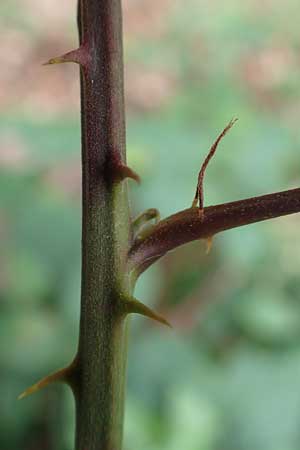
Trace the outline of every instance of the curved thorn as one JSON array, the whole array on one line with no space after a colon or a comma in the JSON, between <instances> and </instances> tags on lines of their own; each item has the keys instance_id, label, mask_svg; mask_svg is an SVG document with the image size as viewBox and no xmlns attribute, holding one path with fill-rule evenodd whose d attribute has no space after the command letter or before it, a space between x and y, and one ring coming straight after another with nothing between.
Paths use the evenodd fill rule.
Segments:
<instances>
[{"instance_id":1,"label":"curved thorn","mask_svg":"<svg viewBox=\"0 0 300 450\"><path fill-rule=\"evenodd\" d=\"M126 311L129 315L129 313L134 313L139 314L154 320L163 324L171 328L172 328L171 324L164 318L145 305L139 301L133 298L132 299L126 300Z\"/></svg>"},{"instance_id":2,"label":"curved thorn","mask_svg":"<svg viewBox=\"0 0 300 450\"><path fill-rule=\"evenodd\" d=\"M141 182L141 180L138 174L129 167L125 165L121 164L117 166L116 171L116 175L119 179L123 180L127 178L130 178L137 182L139 185Z\"/></svg>"},{"instance_id":3,"label":"curved thorn","mask_svg":"<svg viewBox=\"0 0 300 450\"><path fill-rule=\"evenodd\" d=\"M206 254L207 256L210 252L212 247L213 241L213 236L209 236L211 237L206 238Z\"/></svg>"},{"instance_id":4,"label":"curved thorn","mask_svg":"<svg viewBox=\"0 0 300 450\"><path fill-rule=\"evenodd\" d=\"M57 57L49 59L48 61L42 64L44 66L56 64L59 64L67 62L72 62L68 60L68 61L62 56L58 57Z\"/></svg>"},{"instance_id":5,"label":"curved thorn","mask_svg":"<svg viewBox=\"0 0 300 450\"><path fill-rule=\"evenodd\" d=\"M134 238L135 240L139 240L142 239L152 231L153 227L157 225L159 223L160 219L160 214L158 210L154 208L150 208L143 212L135 218L132 222L132 227ZM151 224L150 221L154 221Z\"/></svg>"},{"instance_id":6,"label":"curved thorn","mask_svg":"<svg viewBox=\"0 0 300 450\"><path fill-rule=\"evenodd\" d=\"M160 220L160 215L159 211L155 208L149 208L140 214L132 221L132 225L134 229L138 231L139 229L149 221L154 219L154 223L157 224Z\"/></svg>"},{"instance_id":7,"label":"curved thorn","mask_svg":"<svg viewBox=\"0 0 300 450\"><path fill-rule=\"evenodd\" d=\"M71 384L71 380L73 373L75 369L75 361L69 366L59 370L43 378L20 394L17 399L20 400L32 394L53 383L60 382L68 384Z\"/></svg>"},{"instance_id":8,"label":"curved thorn","mask_svg":"<svg viewBox=\"0 0 300 450\"><path fill-rule=\"evenodd\" d=\"M88 51L86 46L84 45L83 45L78 48L69 52L65 53L64 55L52 58L46 62L41 65L51 65L56 64L67 63L72 62L84 66L88 63L89 57Z\"/></svg>"},{"instance_id":9,"label":"curved thorn","mask_svg":"<svg viewBox=\"0 0 300 450\"><path fill-rule=\"evenodd\" d=\"M111 156L108 162L107 171L109 178L112 182L122 181L126 179L126 178L130 178L134 180L138 183L141 181L139 175L129 167L122 161L120 153L117 149L112 149Z\"/></svg>"}]
</instances>

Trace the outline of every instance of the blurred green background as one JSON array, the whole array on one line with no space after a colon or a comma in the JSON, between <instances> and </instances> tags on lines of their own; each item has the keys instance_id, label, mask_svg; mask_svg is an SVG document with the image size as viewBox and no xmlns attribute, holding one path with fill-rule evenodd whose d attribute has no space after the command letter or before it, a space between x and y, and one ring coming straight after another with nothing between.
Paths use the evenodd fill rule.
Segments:
<instances>
[{"instance_id":1,"label":"blurred green background","mask_svg":"<svg viewBox=\"0 0 300 450\"><path fill-rule=\"evenodd\" d=\"M137 296L163 313L173 323L173 330L165 329L141 318L133 318L131 328L125 430L125 450L300 450L300 262L299 215L228 231L216 237L210 254L206 255L204 242L195 242L168 255L143 276L137 287ZM300 162L300 61L299 2L295 0L124 0L128 160L144 181L140 187L130 184L133 215L149 207L158 207L163 217L191 205L200 164L214 139L233 116L240 120L223 142L207 173L205 184L205 204L215 204L299 186ZM18 394L42 376L68 363L75 353L78 333L80 278L80 145L78 68L68 65L42 68L41 63L76 46L75 0L5 0L0 3L1 53L0 91L0 377L0 450L71 450L73 445L74 411L72 396L64 387L51 387L21 402L15 401Z\"/></svg>"}]
</instances>

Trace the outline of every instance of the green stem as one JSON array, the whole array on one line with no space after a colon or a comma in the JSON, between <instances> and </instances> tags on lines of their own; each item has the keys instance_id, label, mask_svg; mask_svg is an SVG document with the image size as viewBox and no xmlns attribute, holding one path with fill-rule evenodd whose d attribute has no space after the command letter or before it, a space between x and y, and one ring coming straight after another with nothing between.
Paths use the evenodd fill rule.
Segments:
<instances>
[{"instance_id":1,"label":"green stem","mask_svg":"<svg viewBox=\"0 0 300 450\"><path fill-rule=\"evenodd\" d=\"M119 166L125 162L125 122L123 84L122 17L120 0L80 0L79 5L79 25L80 43L87 51L86 64L81 67L82 162L83 173L82 184L83 214L82 233L82 285L80 331L78 353L78 369L79 376L74 391L76 402L76 450L120 450L122 445L126 343L125 317L121 303L121 292L128 291L126 278L124 275L129 242L129 212L126 186L117 174Z\"/></svg>"}]
</instances>

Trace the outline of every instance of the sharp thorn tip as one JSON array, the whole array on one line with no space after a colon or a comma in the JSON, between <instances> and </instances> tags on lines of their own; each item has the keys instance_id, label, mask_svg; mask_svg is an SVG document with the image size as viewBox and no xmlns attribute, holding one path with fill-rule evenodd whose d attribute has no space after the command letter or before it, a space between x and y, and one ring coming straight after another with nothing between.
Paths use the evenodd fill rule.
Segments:
<instances>
[{"instance_id":1,"label":"sharp thorn tip","mask_svg":"<svg viewBox=\"0 0 300 450\"><path fill-rule=\"evenodd\" d=\"M123 179L123 180L127 178L133 179L135 181L139 184L141 183L141 179L137 173L129 167L125 165L120 165L118 169L117 169L119 173L121 179Z\"/></svg>"},{"instance_id":2,"label":"sharp thorn tip","mask_svg":"<svg viewBox=\"0 0 300 450\"><path fill-rule=\"evenodd\" d=\"M24 391L18 396L18 400L20 400L36 392L49 385L50 384L57 382L66 382L67 384L67 379L74 369L75 366L73 361L73 363L65 368L51 374L43 378L36 383L31 386Z\"/></svg>"},{"instance_id":3,"label":"sharp thorn tip","mask_svg":"<svg viewBox=\"0 0 300 450\"><path fill-rule=\"evenodd\" d=\"M153 310L137 300L133 299L129 299L131 300L127 300L126 305L128 314L129 313L136 313L144 316L154 320L161 323L162 324L167 326L172 329L172 325L163 317L159 315L154 311Z\"/></svg>"},{"instance_id":4,"label":"sharp thorn tip","mask_svg":"<svg viewBox=\"0 0 300 450\"><path fill-rule=\"evenodd\" d=\"M26 398L26 396L25 392L21 393L17 398L17 400L20 400L24 398L25 396Z\"/></svg>"},{"instance_id":5,"label":"sharp thorn tip","mask_svg":"<svg viewBox=\"0 0 300 450\"><path fill-rule=\"evenodd\" d=\"M212 247L213 241L213 236L209 237L206 240L206 254L207 256L210 252Z\"/></svg>"},{"instance_id":6,"label":"sharp thorn tip","mask_svg":"<svg viewBox=\"0 0 300 450\"><path fill-rule=\"evenodd\" d=\"M50 65L59 64L66 62L69 62L67 61L62 57L55 57L50 59L46 62L42 64L42 66L46 66Z\"/></svg>"}]
</instances>

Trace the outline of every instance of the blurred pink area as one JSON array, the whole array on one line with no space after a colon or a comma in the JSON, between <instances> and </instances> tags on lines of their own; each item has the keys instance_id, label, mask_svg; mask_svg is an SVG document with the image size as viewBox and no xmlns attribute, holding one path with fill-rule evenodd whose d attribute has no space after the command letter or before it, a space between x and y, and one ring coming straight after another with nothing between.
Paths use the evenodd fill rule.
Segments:
<instances>
[{"instance_id":1,"label":"blurred pink area","mask_svg":"<svg viewBox=\"0 0 300 450\"><path fill-rule=\"evenodd\" d=\"M76 15L76 1L44 0L22 0L13 7L26 11L25 17L18 22L15 18L15 11L3 21L0 45L1 58L0 87L0 110L25 112L29 115L38 116L42 111L44 119L79 110L78 68L71 65L56 67L43 67L42 63L77 46ZM173 42L172 35L168 35L171 18L184 12L184 0L123 0L124 20L124 40L126 60L125 71L125 85L127 106L130 111L151 111L159 109L168 103L184 83L172 68L158 62L146 64L127 54L141 39L145 42L157 43L158 48L165 37L170 44L170 53ZM293 73L299 73L299 55L293 50L279 29L273 38L267 40L261 48L247 51L233 61L232 73L244 87L254 95L255 101L267 107L275 107L282 99L277 91ZM214 42L206 42L203 35L187 33L186 51L196 73L188 73L189 78L196 77L200 84L202 72L214 61L215 55L210 53L209 47L214 48ZM278 15L278 25L285 19L280 19L280 2L273 0L260 2L247 0L244 4L243 13L252 21L258 20L259 16ZM225 14L219 0L195 2L195 7L203 8L208 17L214 14ZM228 16L234 11L234 2L228 5ZM295 109L294 102L290 102L289 108ZM228 41L227 50L231 46ZM200 27L198 32L204 32Z\"/></svg>"},{"instance_id":2,"label":"blurred pink area","mask_svg":"<svg viewBox=\"0 0 300 450\"><path fill-rule=\"evenodd\" d=\"M42 63L71 49L77 44L75 1L62 2L58 0L22 0L22 9L26 10L26 26L21 27L16 23L8 23L3 25L1 34L0 47L2 62L2 68L0 74L0 111L21 111L37 116L42 112L44 119L66 113L72 113L79 108L78 84L77 67L71 65L60 67L43 67ZM174 76L159 69L155 71L146 68L129 62L126 66L126 96L128 105L138 109L146 110L158 108L167 101L171 94L175 85ZM168 23L166 17L172 5L171 0L137 0L126 0L123 5L124 13L125 44L130 43L132 39L136 40L141 36L155 38L161 37L165 31Z\"/></svg>"}]
</instances>

